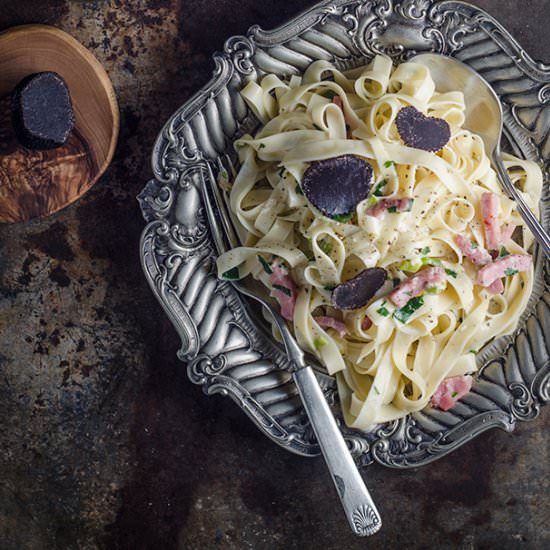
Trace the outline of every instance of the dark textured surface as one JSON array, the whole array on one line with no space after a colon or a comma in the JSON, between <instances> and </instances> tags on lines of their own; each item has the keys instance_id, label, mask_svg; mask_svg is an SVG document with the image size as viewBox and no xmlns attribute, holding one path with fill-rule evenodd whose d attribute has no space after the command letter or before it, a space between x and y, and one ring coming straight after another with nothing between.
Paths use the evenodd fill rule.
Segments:
<instances>
[{"instance_id":1,"label":"dark textured surface","mask_svg":"<svg viewBox=\"0 0 550 550\"><path fill-rule=\"evenodd\" d=\"M306 170L301 181L300 185L305 196L320 212L329 217L351 217L358 204L367 197L372 186L373 174L373 166L365 160L353 155L343 155L338 157L313 162Z\"/></svg>"},{"instance_id":2,"label":"dark textured surface","mask_svg":"<svg viewBox=\"0 0 550 550\"><path fill-rule=\"evenodd\" d=\"M428 151L436 152L443 148L448 142L451 136L450 126L445 120L435 117L427 117L413 106L408 106L400 110L396 118L396 126L400 136L406 145L416 148Z\"/></svg>"},{"instance_id":3,"label":"dark textured surface","mask_svg":"<svg viewBox=\"0 0 550 550\"><path fill-rule=\"evenodd\" d=\"M210 77L210 54L222 46L224 39L259 21L265 27L275 26L312 1L236 0L144 0L121 1L0 0L0 29L23 23L50 23L72 34L94 52L111 76L122 108L121 135L114 162L103 178L83 199L46 221L0 229L0 549L104 548L139 549L210 548L550 548L548 490L548 410L535 422L520 425L514 433L489 432L448 457L420 470L400 472L374 466L364 472L384 519L383 531L367 541L351 537L322 461L292 456L265 439L232 403L220 397L205 398L187 379L184 367L176 360L177 338L145 284L139 264L138 241L143 224L135 198L150 174L149 152L164 119ZM546 38L550 17L548 0L477 0L503 22L534 57L550 61L550 46Z\"/></svg>"},{"instance_id":4,"label":"dark textured surface","mask_svg":"<svg viewBox=\"0 0 550 550\"><path fill-rule=\"evenodd\" d=\"M335 287L331 295L332 304L337 308L344 310L349 310L358 309L366 305L369 301L384 284L388 276L388 272L383 267L374 267L370 268L366 268L354 277Z\"/></svg>"},{"instance_id":5,"label":"dark textured surface","mask_svg":"<svg viewBox=\"0 0 550 550\"><path fill-rule=\"evenodd\" d=\"M61 146L66 143L74 127L74 113L72 107L70 94L66 83L60 75L54 72L44 72L26 76L17 86L12 96L13 126L21 144L30 149L53 149Z\"/></svg>"}]
</instances>

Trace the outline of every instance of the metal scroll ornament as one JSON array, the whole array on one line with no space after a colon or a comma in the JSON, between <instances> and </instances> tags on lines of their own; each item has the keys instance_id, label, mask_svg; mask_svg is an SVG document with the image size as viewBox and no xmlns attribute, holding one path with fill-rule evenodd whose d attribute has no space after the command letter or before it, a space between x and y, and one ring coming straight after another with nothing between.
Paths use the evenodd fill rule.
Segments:
<instances>
[{"instance_id":1,"label":"metal scroll ornament","mask_svg":"<svg viewBox=\"0 0 550 550\"><path fill-rule=\"evenodd\" d=\"M514 153L547 166L550 155L550 68L534 62L499 23L477 7L456 1L402 0L338 0L319 4L278 29L267 32L255 26L246 35L228 39L223 52L214 56L216 66L212 80L171 116L158 137L152 156L154 176L138 197L147 224L141 239L141 259L146 278L181 338L180 359L188 363L189 379L202 386L206 394L221 393L232 398L268 437L293 452L310 457L320 452L286 366L285 355L267 334L243 300L225 283L215 279L214 254L202 207L200 189L201 179L209 177L205 162L237 163L232 144L237 137L259 125L238 93L248 80L273 72L283 77L301 73L315 59L328 59L342 68L357 66L380 52L399 62L425 50L455 56L479 71L504 98L506 136ZM379 426L367 433L340 426L354 455L363 466L375 461L398 469L426 464L450 452L477 435L494 426L511 432L518 420L531 420L539 414L540 406L550 399L550 274L542 256L536 256L534 291L516 333L488 344L477 356L480 369L472 391L449 412L428 408L403 419ZM319 379L329 402L340 419L334 379L319 372ZM355 516L356 529L367 531L373 527L369 509L359 509ZM550 215L549 185L545 185L542 207L543 222L547 228Z\"/></svg>"},{"instance_id":2,"label":"metal scroll ornament","mask_svg":"<svg viewBox=\"0 0 550 550\"><path fill-rule=\"evenodd\" d=\"M375 512L370 506L362 505L353 512L353 521L356 532L360 535L365 536L369 536L378 530L379 521Z\"/></svg>"}]
</instances>

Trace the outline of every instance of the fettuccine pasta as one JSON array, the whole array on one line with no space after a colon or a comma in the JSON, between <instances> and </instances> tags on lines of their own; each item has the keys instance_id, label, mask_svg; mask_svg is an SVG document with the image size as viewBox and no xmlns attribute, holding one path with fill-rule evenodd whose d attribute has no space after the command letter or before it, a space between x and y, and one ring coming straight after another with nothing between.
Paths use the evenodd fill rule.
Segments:
<instances>
[{"instance_id":1,"label":"fettuccine pasta","mask_svg":"<svg viewBox=\"0 0 550 550\"><path fill-rule=\"evenodd\" d=\"M511 200L502 191L480 137L464 129L464 98L461 90L438 94L427 68L410 61L393 68L390 58L377 56L367 65L343 73L326 61L316 61L302 74L285 81L271 74L248 84L240 93L262 124L255 136L246 135L235 142L241 167L229 187L230 208L240 228L242 246L221 256L217 263L220 276L239 279L250 275L262 283L280 302L282 315L287 318L301 347L316 356L330 374L336 375L344 419L351 428L366 429L423 408L445 393L450 406L467 391L452 383L476 371L476 352L492 338L513 332L530 295L533 282L532 261L527 252L534 242ZM351 156L369 162L373 173L371 192L347 216L322 214L301 189L305 172L317 162ZM405 144L395 123L400 111L411 106L421 113L447 122L451 138L435 153ZM367 303L355 308L341 308L334 302L336 288L373 267L385 269L386 279ZM537 215L543 176L536 164L507 155L504 162L516 186ZM331 193L337 194L339 182L333 180Z\"/></svg>"}]
</instances>

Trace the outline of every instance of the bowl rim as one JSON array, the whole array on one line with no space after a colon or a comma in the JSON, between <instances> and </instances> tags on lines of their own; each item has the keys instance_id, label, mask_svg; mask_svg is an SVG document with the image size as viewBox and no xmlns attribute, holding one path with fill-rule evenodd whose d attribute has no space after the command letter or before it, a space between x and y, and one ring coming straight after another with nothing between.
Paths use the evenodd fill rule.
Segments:
<instances>
[{"instance_id":1,"label":"bowl rim","mask_svg":"<svg viewBox=\"0 0 550 550\"><path fill-rule=\"evenodd\" d=\"M83 195L93 187L108 168L114 156L120 131L120 111L115 91L110 78L104 67L88 48L67 32L54 26L41 24L25 24L12 27L0 32L0 41L8 39L18 39L24 36L28 39L29 35L41 35L53 37L77 52L83 63L88 64L96 75L103 88L107 97L107 104L112 122L109 145L104 160L97 167L97 171L88 182L88 187ZM14 223L26 223L33 220L46 218L63 210L78 200L82 195L74 200L47 214L26 220L22 220Z\"/></svg>"},{"instance_id":2,"label":"bowl rim","mask_svg":"<svg viewBox=\"0 0 550 550\"><path fill-rule=\"evenodd\" d=\"M152 149L152 178L137 197L147 224L143 230L140 245L141 264L149 284L181 339L178 358L187 363L188 378L208 395L221 394L233 399L266 436L293 453L314 457L319 451L310 427L295 420L296 414L284 426L273 409L283 402L263 400L264 391L283 388L287 380L276 383L271 371L259 372L249 354L252 349L272 364L278 375L285 372L279 355L274 353L269 341L260 339L239 297L209 271L209 258L215 256L204 217L200 210L200 191L207 177L206 161L226 153L227 143L219 150L216 141L233 134L232 125L246 123L246 114L239 110L236 86L274 66L287 73L301 64L299 47L294 66L288 64L291 41L314 28L312 44L319 42L319 28L328 23L327 39L321 46L350 44L361 56L385 53L398 63L417 47L459 56L468 48L470 34L478 35L478 44L490 42L495 54L502 54L514 63L494 75L494 80L512 81L516 70L524 81L532 83L530 93L539 113L550 99L550 65L535 62L500 23L480 7L458 0L388 0L387 7L365 0L324 0L273 30L266 31L255 25L245 35L229 37L222 52L213 54L215 65L212 78L174 112L163 126ZM375 462L393 468L412 468L427 464L451 452L492 427L511 432L519 421L536 419L542 405L550 401L550 365L548 345L550 330L550 296L544 259L537 258L538 288L531 297L532 307L522 315L521 328L514 336L498 338L498 346L490 344L480 358L476 391L453 412L421 411L365 433L341 426L348 444L362 467ZM515 108L517 94L511 93L504 117L512 148L547 169L550 150L550 132L535 133ZM209 332L221 313L214 320L210 314L218 305L215 301L224 300L223 313L231 316L225 331ZM334 404L335 389L332 378L319 377L328 402ZM221 335L228 337L233 328L239 328L244 344L223 345ZM386 31L398 28L405 34L397 41ZM226 119L211 116L216 112L227 113ZM547 225L550 211L542 217ZM471 59L480 59L474 49ZM244 361L237 362L240 351Z\"/></svg>"}]
</instances>

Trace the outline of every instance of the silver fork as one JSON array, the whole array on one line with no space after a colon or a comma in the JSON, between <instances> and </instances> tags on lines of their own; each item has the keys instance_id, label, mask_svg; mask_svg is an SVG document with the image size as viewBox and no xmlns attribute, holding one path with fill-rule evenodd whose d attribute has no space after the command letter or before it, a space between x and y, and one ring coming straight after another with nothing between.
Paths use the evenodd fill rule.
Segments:
<instances>
[{"instance_id":1,"label":"silver fork","mask_svg":"<svg viewBox=\"0 0 550 550\"><path fill-rule=\"evenodd\" d=\"M303 353L282 317L268 300L252 291L239 281L228 281L240 293L257 301L270 313L281 335L290 364L290 370L315 433L316 437L350 525L354 533L361 536L372 535L380 529L382 523L379 513L359 472L327 403L312 368L307 364ZM202 178L202 195L211 233L217 252L221 254L240 245L233 222L210 163L206 161L209 182ZM232 161L227 157L228 169L234 173ZM218 158L218 170L224 170L224 166ZM221 222L221 228L216 216L216 212Z\"/></svg>"}]
</instances>

